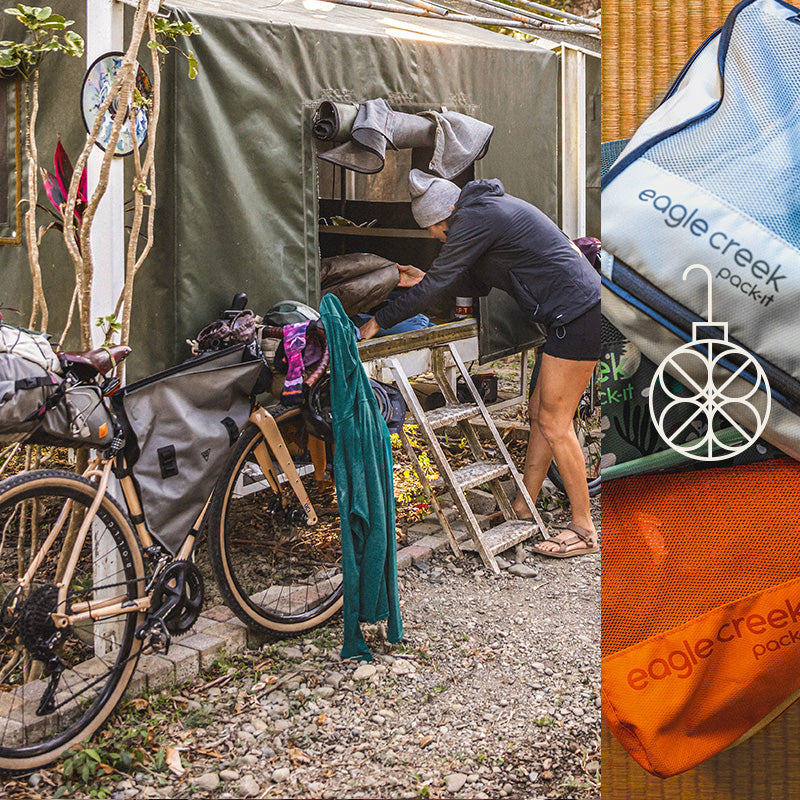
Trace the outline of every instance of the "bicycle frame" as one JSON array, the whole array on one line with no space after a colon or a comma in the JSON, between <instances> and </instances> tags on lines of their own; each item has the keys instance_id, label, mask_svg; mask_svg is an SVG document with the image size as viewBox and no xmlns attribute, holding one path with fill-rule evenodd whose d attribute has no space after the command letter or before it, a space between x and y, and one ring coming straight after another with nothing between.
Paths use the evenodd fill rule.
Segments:
<instances>
[{"instance_id":1,"label":"bicycle frame","mask_svg":"<svg viewBox=\"0 0 800 800\"><path fill-rule=\"evenodd\" d=\"M266 442L255 449L256 460L271 488L280 496L279 481L273 465L273 457L281 468L306 515L306 525L316 525L317 516L276 422L267 410L257 405L247 420L259 428ZM78 558L97 511L106 493L111 471L116 459L95 458L82 477L98 480L97 493L79 529L63 578L59 584L58 607L66 607L67 593ZM129 600L118 597L76 604L70 614L51 613L55 627L64 628L86 620L96 621L104 618L146 611L151 607L150 596ZM145 525L142 507L132 477L128 474L118 480L135 534L143 551L158 545ZM69 515L72 501L67 501L51 531L20 582L23 587L29 586L33 576L60 532ZM187 560L193 551L213 495L213 490L178 552L169 561ZM119 466L124 467L124 455L116 456L120 461Z\"/></svg>"}]
</instances>

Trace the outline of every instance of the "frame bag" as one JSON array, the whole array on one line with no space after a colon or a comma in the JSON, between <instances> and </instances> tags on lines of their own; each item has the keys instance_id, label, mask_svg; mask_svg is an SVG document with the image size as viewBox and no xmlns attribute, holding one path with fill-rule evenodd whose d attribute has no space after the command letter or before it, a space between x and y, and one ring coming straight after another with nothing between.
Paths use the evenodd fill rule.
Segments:
<instances>
[{"instance_id":1,"label":"frame bag","mask_svg":"<svg viewBox=\"0 0 800 800\"><path fill-rule=\"evenodd\" d=\"M176 553L202 510L228 456L250 414L251 396L263 366L261 358L254 355L253 346L239 345L197 357L126 387L114 396L113 401L126 433L125 462L137 485L147 526L152 535L172 554Z\"/></svg>"}]
</instances>

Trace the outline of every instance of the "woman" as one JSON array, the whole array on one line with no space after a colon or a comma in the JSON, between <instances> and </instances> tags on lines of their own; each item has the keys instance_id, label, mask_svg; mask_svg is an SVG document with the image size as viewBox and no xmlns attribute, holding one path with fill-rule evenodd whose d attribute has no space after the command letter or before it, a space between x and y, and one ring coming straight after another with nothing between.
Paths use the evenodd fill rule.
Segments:
<instances>
[{"instance_id":1,"label":"woman","mask_svg":"<svg viewBox=\"0 0 800 800\"><path fill-rule=\"evenodd\" d=\"M574 412L594 369L600 351L600 281L598 273L562 231L539 209L520 199L506 194L499 180L474 180L461 189L452 182L414 169L409 176L412 212L417 223L443 244L439 255L426 273L412 266L399 266L402 286L413 288L378 311L360 330L363 338L371 338L379 331L422 310L442 297L486 295L493 287L506 291L532 319L548 327L539 373L528 400L531 428L522 481L535 501L551 461L556 460L571 506L571 524L533 549L545 556L564 558L598 551L597 535L592 521L583 455L572 424ZM520 495L512 503L520 519L530 516Z\"/></svg>"}]
</instances>

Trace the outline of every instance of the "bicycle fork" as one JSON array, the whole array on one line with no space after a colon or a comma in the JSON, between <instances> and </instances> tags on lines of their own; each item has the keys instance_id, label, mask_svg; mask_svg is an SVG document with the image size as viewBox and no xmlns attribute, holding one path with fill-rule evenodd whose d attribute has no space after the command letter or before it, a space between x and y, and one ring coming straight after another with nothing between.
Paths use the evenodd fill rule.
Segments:
<instances>
[{"instance_id":1,"label":"bicycle fork","mask_svg":"<svg viewBox=\"0 0 800 800\"><path fill-rule=\"evenodd\" d=\"M251 414L250 419L260 430L270 450L283 471L292 489L297 497L306 516L306 524L310 526L317 523L318 518L305 489L274 418L264 408L258 408ZM280 496L278 481L274 471L272 461L265 447L259 445L254 452L258 464L276 495Z\"/></svg>"}]
</instances>

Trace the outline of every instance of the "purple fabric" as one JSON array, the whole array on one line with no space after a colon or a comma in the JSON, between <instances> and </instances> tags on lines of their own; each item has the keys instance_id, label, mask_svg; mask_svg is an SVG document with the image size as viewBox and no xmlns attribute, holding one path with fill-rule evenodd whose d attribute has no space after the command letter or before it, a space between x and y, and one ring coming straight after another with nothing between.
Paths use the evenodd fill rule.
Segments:
<instances>
[{"instance_id":1,"label":"purple fabric","mask_svg":"<svg viewBox=\"0 0 800 800\"><path fill-rule=\"evenodd\" d=\"M306 331L309 321L287 325L283 328L284 336L283 342L286 355L288 368L281 399L284 403L293 404L298 404L302 399L303 380L305 368L303 357L303 352L306 342Z\"/></svg>"},{"instance_id":2,"label":"purple fabric","mask_svg":"<svg viewBox=\"0 0 800 800\"><path fill-rule=\"evenodd\" d=\"M595 238L586 236L574 239L573 242L580 250L594 268L599 270L600 266L598 260L598 256L601 249L601 241Z\"/></svg>"}]
</instances>

